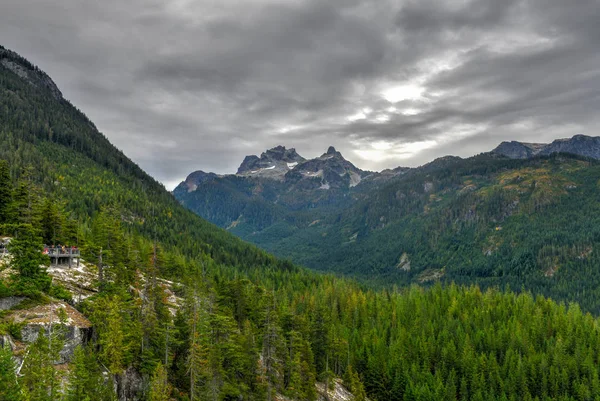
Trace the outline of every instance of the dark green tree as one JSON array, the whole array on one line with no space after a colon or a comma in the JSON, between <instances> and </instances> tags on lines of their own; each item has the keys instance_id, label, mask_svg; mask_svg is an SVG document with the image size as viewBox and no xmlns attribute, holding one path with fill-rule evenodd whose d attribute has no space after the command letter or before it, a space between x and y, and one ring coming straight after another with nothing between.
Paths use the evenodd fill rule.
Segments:
<instances>
[{"instance_id":1,"label":"dark green tree","mask_svg":"<svg viewBox=\"0 0 600 401\"><path fill-rule=\"evenodd\" d=\"M10 209L12 201L12 194L13 188L11 179L10 174L8 162L4 160L0 160L0 223L7 223L10 219Z\"/></svg>"},{"instance_id":2,"label":"dark green tree","mask_svg":"<svg viewBox=\"0 0 600 401\"><path fill-rule=\"evenodd\" d=\"M9 245L9 249L13 256L11 264L14 269L18 272L17 279L17 285L21 291L46 291L50 288L51 280L45 269L49 262L49 258L42 253L43 249L42 240L37 231L32 225L22 225L19 229L16 236L12 239Z\"/></svg>"},{"instance_id":3,"label":"dark green tree","mask_svg":"<svg viewBox=\"0 0 600 401\"><path fill-rule=\"evenodd\" d=\"M15 364L13 358L12 352L8 346L0 347L0 400L7 401L22 401L23 397L21 391L15 372Z\"/></svg>"}]
</instances>

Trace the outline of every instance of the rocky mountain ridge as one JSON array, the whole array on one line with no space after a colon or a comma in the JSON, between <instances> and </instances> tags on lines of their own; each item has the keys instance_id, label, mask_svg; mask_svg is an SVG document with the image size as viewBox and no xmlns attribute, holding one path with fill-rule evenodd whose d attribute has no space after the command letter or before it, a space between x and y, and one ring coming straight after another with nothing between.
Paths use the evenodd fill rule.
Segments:
<instances>
[{"instance_id":1,"label":"rocky mountain ridge","mask_svg":"<svg viewBox=\"0 0 600 401\"><path fill-rule=\"evenodd\" d=\"M463 159L455 156L444 156L416 168L402 167L375 172L361 170L345 158L332 146L322 155L313 159L306 159L297 153L295 149L279 145L262 153L260 157L253 155L246 156L235 174L219 175L199 170L192 173L175 189L174 193L194 192L200 184L220 178L234 176L250 178L277 180L304 190L339 188L348 189L357 186L363 181L382 183L411 171L427 171L450 165ZM600 160L600 138L583 135L576 135L571 138L558 139L550 143L530 143L515 141L504 141L489 153L515 159L526 159L538 156L546 156L556 153L568 153Z\"/></svg>"},{"instance_id":2,"label":"rocky mountain ridge","mask_svg":"<svg viewBox=\"0 0 600 401\"><path fill-rule=\"evenodd\" d=\"M32 85L48 90L56 100L63 100L62 94L58 87L50 77L45 73L25 59L16 53L5 48L0 45L0 64L17 75L22 79Z\"/></svg>"},{"instance_id":3,"label":"rocky mountain ridge","mask_svg":"<svg viewBox=\"0 0 600 401\"><path fill-rule=\"evenodd\" d=\"M498 154L514 159L525 159L537 156L546 156L555 153L568 153L600 160L600 137L594 137L583 135L576 135L571 138L558 139L549 144L541 143L527 143L515 141L503 142L491 152Z\"/></svg>"}]
</instances>

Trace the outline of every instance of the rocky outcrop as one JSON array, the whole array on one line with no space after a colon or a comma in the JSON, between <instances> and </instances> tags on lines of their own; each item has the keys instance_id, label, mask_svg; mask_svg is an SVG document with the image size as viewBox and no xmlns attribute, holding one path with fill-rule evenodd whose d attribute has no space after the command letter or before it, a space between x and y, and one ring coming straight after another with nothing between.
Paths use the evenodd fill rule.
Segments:
<instances>
[{"instance_id":1,"label":"rocky outcrop","mask_svg":"<svg viewBox=\"0 0 600 401\"><path fill-rule=\"evenodd\" d=\"M283 146L278 146L262 153L260 158L255 155L247 156L238 169L237 174L243 176L260 177L276 179L282 179L286 173L300 163L306 160L298 154L294 148L287 149Z\"/></svg>"},{"instance_id":2,"label":"rocky outcrop","mask_svg":"<svg viewBox=\"0 0 600 401\"><path fill-rule=\"evenodd\" d=\"M74 351L77 346L85 344L91 334L91 322L83 315L67 303L59 301L44 305L40 305L27 309L21 310L17 310L7 316L7 320L12 320L16 323L22 324L20 336L20 341L26 344L35 342L42 329L45 333L62 331L64 342L63 348L60 352L59 360L55 361L56 365L68 362L73 358Z\"/></svg>"},{"instance_id":3,"label":"rocky outcrop","mask_svg":"<svg viewBox=\"0 0 600 401\"><path fill-rule=\"evenodd\" d=\"M14 296L10 297L0 298L0 310L8 310L16 306L26 299L25 297L15 297Z\"/></svg>"},{"instance_id":4,"label":"rocky outcrop","mask_svg":"<svg viewBox=\"0 0 600 401\"><path fill-rule=\"evenodd\" d=\"M62 100L63 98L61 91L48 75L17 54L1 46L0 47L0 67L3 67L9 70L30 84L46 90L57 100Z\"/></svg>"},{"instance_id":5,"label":"rocky outcrop","mask_svg":"<svg viewBox=\"0 0 600 401\"><path fill-rule=\"evenodd\" d=\"M539 151L540 147L547 146L544 144L533 144L523 143L515 141L511 141L509 142L503 142L497 147L493 150L493 154L494 153L500 154L513 159L526 159L534 156Z\"/></svg>"},{"instance_id":6,"label":"rocky outcrop","mask_svg":"<svg viewBox=\"0 0 600 401\"><path fill-rule=\"evenodd\" d=\"M195 191L200 184L207 182L214 179L218 178L218 175L213 173L207 173L203 171L199 170L192 173L175 189L174 193L182 191L185 192L191 192Z\"/></svg>"},{"instance_id":7,"label":"rocky outcrop","mask_svg":"<svg viewBox=\"0 0 600 401\"><path fill-rule=\"evenodd\" d=\"M368 174L354 166L351 162L347 161L333 146L330 146L326 153L317 158L306 161L302 163L286 174L285 179L287 183L295 184L301 190L328 189L350 188L357 185L361 182L362 178Z\"/></svg>"},{"instance_id":8,"label":"rocky outcrop","mask_svg":"<svg viewBox=\"0 0 600 401\"><path fill-rule=\"evenodd\" d=\"M115 376L113 381L115 392L119 401L138 401L144 399L144 379L140 372L130 367L124 372Z\"/></svg>"},{"instance_id":9,"label":"rocky outcrop","mask_svg":"<svg viewBox=\"0 0 600 401\"><path fill-rule=\"evenodd\" d=\"M353 401L355 397L342 383L342 381L338 379L335 379L332 388L327 388L325 383L316 383L316 387L318 395L317 398L318 401Z\"/></svg>"},{"instance_id":10,"label":"rocky outcrop","mask_svg":"<svg viewBox=\"0 0 600 401\"><path fill-rule=\"evenodd\" d=\"M600 159L600 137L593 137L582 135L577 135L569 139L560 139L554 141L540 150L539 155L549 155L553 153L569 153L592 158L596 159Z\"/></svg>"},{"instance_id":11,"label":"rocky outcrop","mask_svg":"<svg viewBox=\"0 0 600 401\"><path fill-rule=\"evenodd\" d=\"M327 387L326 383L320 382L315 383L315 387L317 394L317 401L353 401L356 397L342 384L342 380L338 379L334 379L333 383L329 383L331 384L330 388ZM295 400L285 396L278 394L274 397L274 401L302 401L300 400Z\"/></svg>"},{"instance_id":12,"label":"rocky outcrop","mask_svg":"<svg viewBox=\"0 0 600 401\"><path fill-rule=\"evenodd\" d=\"M600 137L592 137L584 135L575 135L574 137L566 139L558 139L549 144L537 143L524 143L516 141L507 142L503 142L491 152L498 154L514 159L525 159L540 155L550 155L556 153L569 153L596 159L600 159Z\"/></svg>"}]
</instances>

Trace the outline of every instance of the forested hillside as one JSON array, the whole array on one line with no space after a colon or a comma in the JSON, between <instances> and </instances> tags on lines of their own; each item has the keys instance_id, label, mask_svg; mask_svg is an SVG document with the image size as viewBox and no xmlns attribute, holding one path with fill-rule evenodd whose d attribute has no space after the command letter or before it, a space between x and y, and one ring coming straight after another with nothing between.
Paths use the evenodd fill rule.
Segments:
<instances>
[{"instance_id":1,"label":"forested hillside","mask_svg":"<svg viewBox=\"0 0 600 401\"><path fill-rule=\"evenodd\" d=\"M600 397L600 331L597 320L574 304L568 307L538 296L454 286L377 291L365 289L349 280L316 274L277 259L206 222L180 206L168 192L112 146L83 114L65 101L46 75L13 53L0 48L0 235L12 237L0 267L0 299L18 295L20 303L0 313L0 394L1 400L234 400L317 399L316 380L329 385L339 376L359 401L367 396L373 400L585 400ZM47 330L28 341L20 324L12 318L32 307L53 304L60 298L76 306L91 323L91 334L74 352L73 358L55 366L65 340L62 329L73 322L58 309L59 320L40 326ZM81 301L51 279L44 267L50 261L42 252L42 243L78 246L88 264L97 265L101 274L90 286L93 295ZM167 299L164 278L168 279L176 301ZM378 215L379 210L365 210L365 216ZM583 162L574 160L573 171Z\"/></svg>"},{"instance_id":2,"label":"forested hillside","mask_svg":"<svg viewBox=\"0 0 600 401\"><path fill-rule=\"evenodd\" d=\"M336 192L329 191L330 200L326 205L313 203L296 211L280 200L292 195L302 199L304 192L288 192L282 184L234 176L214 178L200 184L196 190L186 193L176 192L176 196L192 210L227 228L231 232L277 255L317 270L333 271L353 276L377 286L417 283L426 285L440 281L526 289L562 300L580 302L587 311L600 312L597 289L600 284L598 251L600 244L599 217L600 162L571 154L555 154L515 161L496 154L484 154L466 159L444 158L419 168L404 170L401 174L382 176L374 180L366 179L355 187ZM271 188L267 196L254 187ZM308 193L308 203L315 197Z\"/></svg>"}]
</instances>

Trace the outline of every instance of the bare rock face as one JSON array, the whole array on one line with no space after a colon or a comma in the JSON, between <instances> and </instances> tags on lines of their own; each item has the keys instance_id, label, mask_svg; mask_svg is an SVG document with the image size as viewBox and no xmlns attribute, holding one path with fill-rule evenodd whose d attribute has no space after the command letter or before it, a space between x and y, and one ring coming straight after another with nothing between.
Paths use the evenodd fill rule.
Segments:
<instances>
[{"instance_id":1,"label":"bare rock face","mask_svg":"<svg viewBox=\"0 0 600 401\"><path fill-rule=\"evenodd\" d=\"M351 393L349 392L347 388L343 385L341 380L336 379L333 384L333 389L328 389L324 383L317 383L316 386L318 395L317 400L320 401L353 401L356 397Z\"/></svg>"},{"instance_id":2,"label":"bare rock face","mask_svg":"<svg viewBox=\"0 0 600 401\"><path fill-rule=\"evenodd\" d=\"M596 159L600 159L600 137L593 137L582 135L577 135L569 139L562 139L556 140L542 149L539 154L544 155L548 155L559 152L575 154Z\"/></svg>"},{"instance_id":3,"label":"bare rock face","mask_svg":"<svg viewBox=\"0 0 600 401\"><path fill-rule=\"evenodd\" d=\"M143 399L144 391L144 379L140 373L131 367L124 372L116 376L114 382L115 392L119 401L138 401Z\"/></svg>"},{"instance_id":4,"label":"bare rock face","mask_svg":"<svg viewBox=\"0 0 600 401\"><path fill-rule=\"evenodd\" d=\"M600 137L594 137L583 135L576 135L571 138L565 139L558 139L549 144L537 143L524 143L516 141L507 142L503 142L491 152L498 154L514 159L525 159L533 157L537 155L550 155L554 153L569 153L596 159L600 159Z\"/></svg>"},{"instance_id":5,"label":"bare rock face","mask_svg":"<svg viewBox=\"0 0 600 401\"><path fill-rule=\"evenodd\" d=\"M50 304L44 305L40 305L27 309L14 311L7 317L17 323L21 323L24 325L21 331L21 342L28 344L35 341L43 328L45 333L54 332L61 330L64 337L64 344L63 348L60 352L59 360L55 361L56 365L68 362L73 358L74 351L77 346L85 344L91 334L91 323L88 319L75 309L66 303L61 301L57 301Z\"/></svg>"},{"instance_id":6,"label":"bare rock face","mask_svg":"<svg viewBox=\"0 0 600 401\"><path fill-rule=\"evenodd\" d=\"M18 297L12 296L10 297L0 298L0 310L8 310L19 304L24 300L27 298L23 297Z\"/></svg>"},{"instance_id":7,"label":"bare rock face","mask_svg":"<svg viewBox=\"0 0 600 401\"><path fill-rule=\"evenodd\" d=\"M513 159L526 159L532 157L537 154L537 150L541 147L546 146L545 144L531 144L523 143L515 141L510 142L502 142L498 147L493 150L493 154L494 153L500 154Z\"/></svg>"},{"instance_id":8,"label":"bare rock face","mask_svg":"<svg viewBox=\"0 0 600 401\"><path fill-rule=\"evenodd\" d=\"M349 188L358 185L361 181L368 173L361 170L348 161L331 145L325 153L317 158L301 163L292 170L286 174L285 181L288 183L297 185L297 189L304 190L343 188Z\"/></svg>"},{"instance_id":9,"label":"bare rock face","mask_svg":"<svg viewBox=\"0 0 600 401\"><path fill-rule=\"evenodd\" d=\"M218 178L218 175L213 173L207 173L203 171L199 170L188 175L188 176L184 182L180 183L178 187L174 190L174 194L175 193L183 191L184 193L189 192L195 191L200 184L211 181L210 180Z\"/></svg>"},{"instance_id":10,"label":"bare rock face","mask_svg":"<svg viewBox=\"0 0 600 401\"><path fill-rule=\"evenodd\" d=\"M342 380L339 379L335 379L332 384L331 388L327 388L326 384L321 382L315 383L317 394L317 401L353 401L356 397L342 384ZM290 398L277 394L274 399L274 401L303 401L301 400L294 400Z\"/></svg>"},{"instance_id":11,"label":"bare rock face","mask_svg":"<svg viewBox=\"0 0 600 401\"><path fill-rule=\"evenodd\" d=\"M48 90L53 97L58 100L62 100L63 98L61 91L48 75L17 54L1 46L0 47L0 66L11 71L32 85Z\"/></svg>"},{"instance_id":12,"label":"bare rock face","mask_svg":"<svg viewBox=\"0 0 600 401\"><path fill-rule=\"evenodd\" d=\"M278 146L262 153L260 158L255 155L247 156L238 169L237 174L241 176L260 177L278 179L282 179L286 173L300 163L306 160L298 154L294 148L287 149L283 146Z\"/></svg>"}]
</instances>

